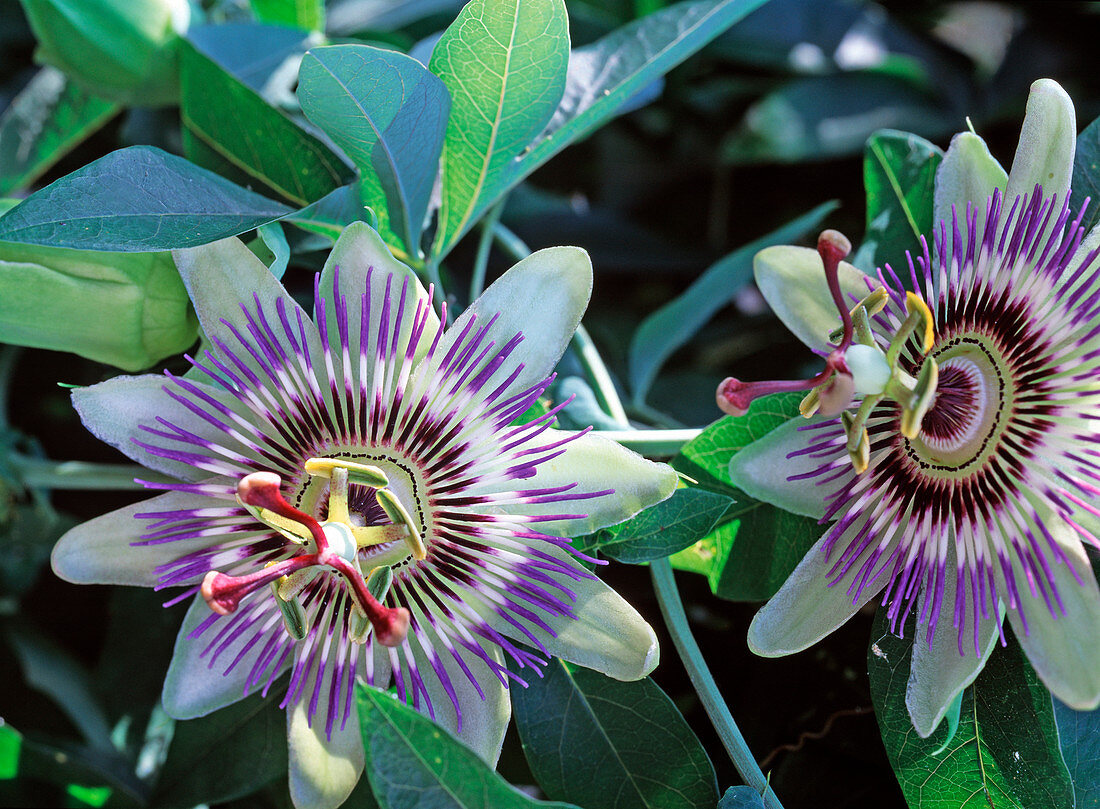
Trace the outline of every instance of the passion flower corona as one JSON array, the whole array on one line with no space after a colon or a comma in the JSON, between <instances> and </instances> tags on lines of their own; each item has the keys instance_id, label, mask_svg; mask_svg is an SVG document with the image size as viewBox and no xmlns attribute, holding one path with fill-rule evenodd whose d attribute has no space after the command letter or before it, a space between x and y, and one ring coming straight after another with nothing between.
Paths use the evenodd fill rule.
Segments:
<instances>
[{"instance_id":1,"label":"passion flower corona","mask_svg":"<svg viewBox=\"0 0 1100 809\"><path fill-rule=\"evenodd\" d=\"M1094 709L1100 701L1100 592L1084 546L1100 546L1100 452L1100 232L1086 236L1067 203L1075 131L1072 105L1059 86L1046 80L1035 84L1013 170L1007 178L975 134L957 136L936 179L939 220L933 246L907 262L906 289L889 264L873 278L838 260L847 249L835 235L824 234L819 250L773 247L757 256L757 278L784 320L827 357L827 369L808 383L722 383L718 400L728 412L741 412L754 396L775 390L808 389L801 419L786 423L733 458L729 474L748 493L829 523L827 531L749 627L749 645L762 656L790 654L817 642L877 595L896 633L912 618L916 629L906 703L918 733L931 734L958 693L975 678L998 640L1005 643L1004 615L1040 677L1055 695L1076 709ZM803 298L810 294L834 304L831 320ZM966 192L988 188L989 195L966 200Z\"/></svg>"},{"instance_id":2,"label":"passion flower corona","mask_svg":"<svg viewBox=\"0 0 1100 809\"><path fill-rule=\"evenodd\" d=\"M658 662L654 631L630 606L581 565L566 538L621 521L672 493L676 474L592 433L562 433L550 427L555 410L525 423L521 418L539 398L588 301L592 273L586 254L573 247L539 251L502 276L448 329L432 309L431 295L366 225L346 228L318 279L312 320L238 239L175 254L209 345L187 375L123 377L73 392L74 403L88 429L136 460L179 481L146 483L167 493L83 524L62 537L53 553L53 569L67 580L184 588L172 601L193 598L164 687L164 707L178 719L203 715L253 692L286 687L291 796L298 807L337 807L354 787L365 762L353 697L356 680L395 688L399 697L449 728L491 763L497 758L510 712L506 686L540 670L552 654L622 679L641 678Z\"/></svg>"}]
</instances>

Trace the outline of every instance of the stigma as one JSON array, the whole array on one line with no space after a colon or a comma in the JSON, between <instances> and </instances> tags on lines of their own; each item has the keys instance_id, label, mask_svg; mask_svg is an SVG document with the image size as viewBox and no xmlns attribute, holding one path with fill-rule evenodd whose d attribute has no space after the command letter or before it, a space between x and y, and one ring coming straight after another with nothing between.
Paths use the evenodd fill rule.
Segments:
<instances>
[{"instance_id":1,"label":"stigma","mask_svg":"<svg viewBox=\"0 0 1100 809\"><path fill-rule=\"evenodd\" d=\"M205 574L200 591L210 610L222 615L232 614L247 595L266 586L280 608L287 632L297 639L303 639L309 631L307 613L297 597L319 575L339 576L350 593L353 605L353 639L363 643L371 632L379 643L392 647L404 642L411 618L408 609L382 605L393 577L390 567L378 566L364 572L359 549L403 541L413 559L426 559L427 549L419 529L398 497L390 490L388 478L380 468L336 458L312 458L305 463L305 472L318 483L328 483L327 513L323 522L288 502L282 494L282 478L272 472L257 472L244 476L237 485L237 499L255 519L282 535L295 554L242 577L214 571ZM390 522L372 525L357 524L349 507L349 487L351 483L371 488L378 505Z\"/></svg>"}]
</instances>

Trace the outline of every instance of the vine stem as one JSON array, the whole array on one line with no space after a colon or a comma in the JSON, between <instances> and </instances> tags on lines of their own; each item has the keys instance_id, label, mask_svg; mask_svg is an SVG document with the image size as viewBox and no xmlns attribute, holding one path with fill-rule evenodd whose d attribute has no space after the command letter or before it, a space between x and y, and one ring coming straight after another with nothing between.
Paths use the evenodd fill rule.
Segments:
<instances>
[{"instance_id":1,"label":"vine stem","mask_svg":"<svg viewBox=\"0 0 1100 809\"><path fill-rule=\"evenodd\" d=\"M482 231L479 238L469 290L469 299L471 303L480 296L484 289L487 265L491 247L494 239L494 233L499 221L508 196L504 196L496 205L491 208L482 223Z\"/></svg>"},{"instance_id":2,"label":"vine stem","mask_svg":"<svg viewBox=\"0 0 1100 809\"><path fill-rule=\"evenodd\" d=\"M666 558L650 562L650 569L661 612L688 675L715 729L718 733L735 767L747 784L762 795L766 809L784 809L757 763L720 693L690 629L670 563Z\"/></svg>"},{"instance_id":3,"label":"vine stem","mask_svg":"<svg viewBox=\"0 0 1100 809\"><path fill-rule=\"evenodd\" d=\"M684 444L698 436L701 429L686 429L600 430L599 434L647 457L670 457L677 454Z\"/></svg>"},{"instance_id":4,"label":"vine stem","mask_svg":"<svg viewBox=\"0 0 1100 809\"><path fill-rule=\"evenodd\" d=\"M135 477L150 481L169 481L173 479L137 465L122 464L91 463L79 461L57 461L30 457L20 453L12 452L7 459L24 485L30 488L40 488L74 490L92 489L105 490L138 490L146 488L135 481Z\"/></svg>"}]
</instances>

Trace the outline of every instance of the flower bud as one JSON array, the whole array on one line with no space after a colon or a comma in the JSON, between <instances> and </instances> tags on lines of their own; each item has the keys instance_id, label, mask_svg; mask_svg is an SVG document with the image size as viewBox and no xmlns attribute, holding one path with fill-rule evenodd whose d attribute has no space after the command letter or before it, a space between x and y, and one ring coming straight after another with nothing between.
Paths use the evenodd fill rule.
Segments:
<instances>
[{"instance_id":1,"label":"flower bud","mask_svg":"<svg viewBox=\"0 0 1100 809\"><path fill-rule=\"evenodd\" d=\"M36 59L54 66L96 95L121 103L148 106L168 105L177 102L179 92L177 50L190 21L189 0L22 0L23 7L38 44Z\"/></svg>"},{"instance_id":2,"label":"flower bud","mask_svg":"<svg viewBox=\"0 0 1100 809\"><path fill-rule=\"evenodd\" d=\"M130 371L141 370L168 356L184 351L194 343L197 335L197 320L170 253L118 253L86 251L0 242L0 342L71 352Z\"/></svg>"}]
</instances>

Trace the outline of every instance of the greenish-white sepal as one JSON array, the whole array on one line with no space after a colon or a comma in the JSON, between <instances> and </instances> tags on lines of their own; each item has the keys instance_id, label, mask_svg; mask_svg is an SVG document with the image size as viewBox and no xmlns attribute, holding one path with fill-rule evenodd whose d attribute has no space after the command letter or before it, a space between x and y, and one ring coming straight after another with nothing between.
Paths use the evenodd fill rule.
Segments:
<instances>
[{"instance_id":1,"label":"greenish-white sepal","mask_svg":"<svg viewBox=\"0 0 1100 809\"><path fill-rule=\"evenodd\" d=\"M491 342L498 351L519 333L524 338L484 386L486 392L494 390L520 363L524 367L497 400L502 401L545 380L554 369L581 320L592 291L592 266L588 255L583 249L575 247L553 247L538 251L517 263L486 289L445 333L430 365L434 370L471 320L475 322L471 334L492 323L481 345Z\"/></svg>"},{"instance_id":2,"label":"greenish-white sepal","mask_svg":"<svg viewBox=\"0 0 1100 809\"><path fill-rule=\"evenodd\" d=\"M1014 561L1022 611L1027 623L1027 632L1018 610L1008 609L1008 615L1014 633L1039 677L1051 692L1071 708L1081 711L1095 710L1100 704L1100 592L1088 558L1076 532L1049 507L1037 503L1038 519L1058 544L1069 564L1051 559L1049 565L1054 583L1066 611L1055 618L1042 595L1032 596L1018 562ZM1007 593L1000 566L994 565L999 593Z\"/></svg>"},{"instance_id":3,"label":"greenish-white sepal","mask_svg":"<svg viewBox=\"0 0 1100 809\"><path fill-rule=\"evenodd\" d=\"M296 809L335 809L343 803L354 789L364 769L365 758L356 706L353 699L346 721L337 719L334 723L330 739L326 735L326 724L331 680L336 666L325 666L325 678L322 684L318 708L311 725L307 717L310 693L309 688L287 713L287 731L289 770L288 774L291 799Z\"/></svg>"},{"instance_id":4,"label":"greenish-white sepal","mask_svg":"<svg viewBox=\"0 0 1100 809\"><path fill-rule=\"evenodd\" d=\"M940 222L946 224L948 234L952 234L952 216L957 213L961 231L965 232L965 224L968 204L973 206L977 216L978 232L981 233L985 223L988 200L996 189L1004 190L1007 182L1007 173L997 160L992 156L983 138L971 132L964 132L954 136L944 158L936 172L933 209L935 234L926 234L932 249L939 232Z\"/></svg>"},{"instance_id":5,"label":"greenish-white sepal","mask_svg":"<svg viewBox=\"0 0 1100 809\"><path fill-rule=\"evenodd\" d=\"M334 352L334 361L342 361L333 292L334 277L339 269L339 290L347 308L352 379L368 391L372 389L377 343L382 311L388 288L390 333L386 337L387 345L392 345L392 335L403 291L405 298L397 355L402 357L409 340L418 304L423 303L427 311L427 322L414 356L414 362L418 362L429 348L439 328L439 320L431 305L427 291L410 268L395 258L377 232L364 222L353 222L344 229L331 251L323 269L319 283L320 294L325 303L328 338ZM361 335L363 295L370 289L369 335ZM367 353L366 379L360 380L359 352L361 344Z\"/></svg>"},{"instance_id":6,"label":"greenish-white sepal","mask_svg":"<svg viewBox=\"0 0 1100 809\"><path fill-rule=\"evenodd\" d=\"M1071 98L1058 83L1050 79L1039 79L1032 84L1018 144L1006 185L1006 207L1010 208L1017 195L1031 195L1036 184L1041 186L1045 196L1057 194L1059 207L1066 201L1072 175L1077 133L1075 112Z\"/></svg>"},{"instance_id":7,"label":"greenish-white sepal","mask_svg":"<svg viewBox=\"0 0 1100 809\"><path fill-rule=\"evenodd\" d=\"M319 336L308 315L286 291L268 268L238 238L229 238L198 247L173 251L173 256L192 301L204 333L211 339L223 341L263 379L269 375L239 345L230 328L223 321L233 324L246 340L251 340L242 307L254 313L257 300L269 325L286 353L293 358L295 352L284 332L278 313L280 300L296 339L300 340L297 324L300 314L304 325L305 340L315 369L324 369Z\"/></svg>"},{"instance_id":8,"label":"greenish-white sepal","mask_svg":"<svg viewBox=\"0 0 1100 809\"><path fill-rule=\"evenodd\" d=\"M410 642L416 663L422 675L424 686L428 692L434 713L434 721L451 733L491 766L495 766L499 758L511 713L511 707L508 689L494 672L479 657L459 651L481 689L480 694L437 636L432 638L433 651L438 654L438 663L449 679L461 713L461 723L450 696L437 676L429 659L433 653L419 644L422 634L417 634L417 640ZM503 656L498 648L492 647L485 651L495 660L503 665ZM417 708L423 715L430 716L426 705L422 704ZM430 625L418 617L421 628ZM406 688L412 693L412 686L407 683Z\"/></svg>"},{"instance_id":9,"label":"greenish-white sepal","mask_svg":"<svg viewBox=\"0 0 1100 809\"><path fill-rule=\"evenodd\" d=\"M567 442L561 455L539 464L533 477L505 482L478 489L478 493L519 489L553 488L575 484L572 493L611 491L601 496L571 502L529 503L509 504L503 507L507 512L523 515L551 515L573 512L577 515L569 519L536 522L533 527L540 532L558 536L580 536L623 521L670 496L677 486L678 476L668 465L651 461L592 431ZM566 438L567 432L549 429L539 435L539 443L553 444Z\"/></svg>"},{"instance_id":10,"label":"greenish-white sepal","mask_svg":"<svg viewBox=\"0 0 1100 809\"><path fill-rule=\"evenodd\" d=\"M73 404L86 428L98 438L113 446L133 460L149 468L183 480L194 482L211 476L212 472L194 466L153 455L135 443L155 440L142 426L157 427L157 417L169 419L173 425L223 446L243 452L247 451L224 432L201 418L172 398L164 389L174 386L168 378L160 375L119 376L89 387L73 389L71 395ZM227 405L230 398L221 391L203 386L210 395Z\"/></svg>"},{"instance_id":11,"label":"greenish-white sepal","mask_svg":"<svg viewBox=\"0 0 1100 809\"><path fill-rule=\"evenodd\" d=\"M962 629L962 654L959 648L959 629L953 626L957 587L957 558L954 537L946 540L945 579L941 610L929 645L928 624L919 621L915 632L911 668L906 691L906 705L915 729L922 738L930 736L948 712L954 700L976 679L998 640L999 617L979 621L978 645L982 655L976 655L973 610L977 607L969 599ZM916 612L918 616L925 616L931 594L926 586L921 593ZM995 605L990 614L997 613Z\"/></svg>"},{"instance_id":12,"label":"greenish-white sepal","mask_svg":"<svg viewBox=\"0 0 1100 809\"><path fill-rule=\"evenodd\" d=\"M826 353L832 349L829 339L830 333L841 324L840 316L830 294L821 259L816 250L796 246L781 245L767 248L757 253L754 259L754 274L759 289L775 313L791 332L815 352ZM838 275L846 306L851 309L881 283L844 261L839 264Z\"/></svg>"},{"instance_id":13,"label":"greenish-white sepal","mask_svg":"<svg viewBox=\"0 0 1100 809\"><path fill-rule=\"evenodd\" d=\"M886 572L873 579L869 576L858 596L850 589L860 573L862 566L879 544L873 543L857 557L840 580L830 585L836 577L829 573L848 544L863 526L863 521L858 520L835 542L832 552L825 558L826 537L821 538L806 555L779 590L755 616L749 628L748 645L753 652L763 657L778 657L802 651L820 640L842 625L865 604L881 592L888 579ZM898 540L892 536L879 557L878 565L889 558Z\"/></svg>"},{"instance_id":14,"label":"greenish-white sepal","mask_svg":"<svg viewBox=\"0 0 1100 809\"><path fill-rule=\"evenodd\" d=\"M226 674L226 670L252 635L246 632L239 633L221 653L212 668L209 663L209 655L201 655L217 632L217 626L212 626L198 638L187 637L213 613L199 594L192 602L178 634L172 658L162 692L163 707L170 716L183 720L204 716L218 709L234 703L244 698L244 687L256 659L265 647L265 643L256 643ZM284 670L290 665L287 661L279 670ZM282 632L281 623L275 631Z\"/></svg>"},{"instance_id":15,"label":"greenish-white sepal","mask_svg":"<svg viewBox=\"0 0 1100 809\"><path fill-rule=\"evenodd\" d=\"M821 520L825 515L825 499L840 489L849 479L847 475L820 484L814 478L793 480L789 478L810 473L824 465L823 459L806 454L791 456L794 452L805 449L822 436L822 430L809 428L829 420L816 416L809 419L797 417L782 424L736 453L728 466L733 484L755 499L770 503L791 512ZM848 465L847 456L838 450L834 463Z\"/></svg>"},{"instance_id":16,"label":"greenish-white sepal","mask_svg":"<svg viewBox=\"0 0 1100 809\"><path fill-rule=\"evenodd\" d=\"M653 629L631 605L598 578L573 579L554 574L554 579L575 594L574 610L577 618L557 615L543 615L544 620L554 633L552 637L537 629L532 630L549 655L596 670L621 681L638 680L648 675L659 662L659 644ZM531 642L495 612L486 616L486 620L499 632L525 643ZM539 545L539 550L575 567L580 567L570 554L552 545Z\"/></svg>"},{"instance_id":17,"label":"greenish-white sepal","mask_svg":"<svg viewBox=\"0 0 1100 809\"><path fill-rule=\"evenodd\" d=\"M170 492L102 515L72 528L59 539L51 554L51 563L54 571L61 579L78 584L113 584L152 587L158 583L157 567L215 543L217 539L208 536L137 546L131 544L140 540L147 523L135 517L138 513L171 511L196 508L208 508L218 504L209 497L180 492Z\"/></svg>"}]
</instances>

